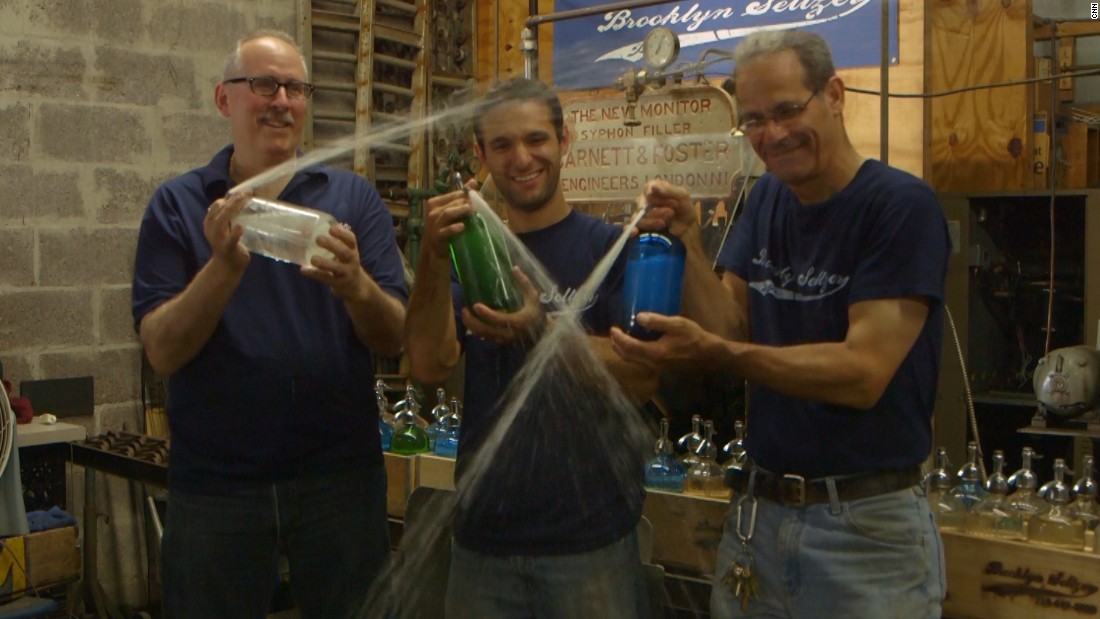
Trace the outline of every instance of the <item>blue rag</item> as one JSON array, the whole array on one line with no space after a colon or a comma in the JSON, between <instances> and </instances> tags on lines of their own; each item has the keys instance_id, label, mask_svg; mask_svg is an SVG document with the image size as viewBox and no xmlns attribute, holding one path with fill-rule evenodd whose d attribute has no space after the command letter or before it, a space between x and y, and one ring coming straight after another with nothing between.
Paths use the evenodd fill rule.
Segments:
<instances>
[{"instance_id":1,"label":"blue rag","mask_svg":"<svg viewBox=\"0 0 1100 619\"><path fill-rule=\"evenodd\" d=\"M28 512L27 517L30 532L42 531L72 525L76 525L76 519L71 514L56 505L47 511L39 510Z\"/></svg>"}]
</instances>

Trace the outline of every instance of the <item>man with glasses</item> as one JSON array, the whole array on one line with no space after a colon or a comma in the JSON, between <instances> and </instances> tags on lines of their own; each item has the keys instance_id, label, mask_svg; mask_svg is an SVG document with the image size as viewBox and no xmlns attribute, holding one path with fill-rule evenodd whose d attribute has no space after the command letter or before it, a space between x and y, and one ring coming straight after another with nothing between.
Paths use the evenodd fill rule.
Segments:
<instances>
[{"instance_id":1,"label":"man with glasses","mask_svg":"<svg viewBox=\"0 0 1100 619\"><path fill-rule=\"evenodd\" d=\"M302 617L324 619L382 615L386 601L383 591L390 550L386 512L386 485L373 384L374 355L393 356L400 351L406 299L404 273L390 214L373 186L361 177L325 166L296 167L300 137L311 90L303 55L285 33L261 30L238 41L213 92L218 109L229 121L233 140L206 165L162 184L152 196L140 228L133 285L133 315L147 356L157 373L170 376L167 406L172 437L167 521L161 544L164 618L261 618L266 616L279 576L280 554L288 558L292 593ZM303 267L249 254L239 243L243 227L233 222L254 192L225 196L237 183L278 167L270 181L256 188L254 194L326 211L339 222L317 241L333 258L314 257Z\"/></svg>"},{"instance_id":2,"label":"man with glasses","mask_svg":"<svg viewBox=\"0 0 1100 619\"><path fill-rule=\"evenodd\" d=\"M920 482L919 467L931 451L931 422L942 341L943 289L950 243L943 214L930 187L911 175L860 155L851 144L844 126L845 91L824 41L814 33L792 30L749 35L735 51L735 87L741 128L767 167L719 256L725 288L719 286L704 255L689 195L684 189L653 181L644 189L650 212L642 227L667 226L689 246L682 317L642 315L641 325L665 333L655 342L639 342L613 329L614 346L624 358L654 365L677 363L718 370L749 382L746 446L751 462L729 480L735 491L719 551L712 593L711 617L894 617L938 619L945 585L941 542Z\"/></svg>"}]
</instances>

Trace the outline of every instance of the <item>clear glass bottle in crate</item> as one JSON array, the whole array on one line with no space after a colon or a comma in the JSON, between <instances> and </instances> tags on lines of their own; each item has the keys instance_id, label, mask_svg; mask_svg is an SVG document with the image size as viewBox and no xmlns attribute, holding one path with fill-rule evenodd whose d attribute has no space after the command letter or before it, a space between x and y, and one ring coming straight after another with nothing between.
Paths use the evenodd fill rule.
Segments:
<instances>
[{"instance_id":1,"label":"clear glass bottle in crate","mask_svg":"<svg viewBox=\"0 0 1100 619\"><path fill-rule=\"evenodd\" d=\"M1008 499L1009 488L1008 479L1004 472L1005 462L1002 450L995 450L992 458L994 470L984 484L987 494L967 515L967 531L973 534L1005 539L1026 540L1025 524L1018 511L1013 508Z\"/></svg>"},{"instance_id":2,"label":"clear glass bottle in crate","mask_svg":"<svg viewBox=\"0 0 1100 619\"><path fill-rule=\"evenodd\" d=\"M941 447L937 449L935 461L937 466L924 479L925 486L929 504L939 527L944 528L963 528L965 524L965 510L963 506L952 502L950 492L955 484L955 480L948 457L946 449Z\"/></svg>"},{"instance_id":3,"label":"clear glass bottle in crate","mask_svg":"<svg viewBox=\"0 0 1100 619\"><path fill-rule=\"evenodd\" d=\"M678 457L680 462L686 470L698 462L697 450L703 440L702 429L702 416L697 414L692 416L691 420L692 424L692 431L683 435L677 440L676 445L683 452Z\"/></svg>"},{"instance_id":4,"label":"clear glass bottle in crate","mask_svg":"<svg viewBox=\"0 0 1100 619\"><path fill-rule=\"evenodd\" d=\"M1009 484L1014 490L1009 496L1010 505L1020 514L1025 523L1033 517L1047 510L1049 506L1043 498L1038 494L1039 484L1038 478L1033 469L1033 460L1038 458L1031 447L1023 447L1021 454L1022 461L1021 468L1009 476Z\"/></svg>"},{"instance_id":5,"label":"clear glass bottle in crate","mask_svg":"<svg viewBox=\"0 0 1100 619\"><path fill-rule=\"evenodd\" d=\"M1049 505L1048 510L1030 518L1028 522L1028 541L1064 549L1080 551L1084 549L1085 537L1085 524L1072 514L1069 507L1072 500L1072 491L1064 479L1066 470L1064 458L1056 458L1053 467L1053 480L1041 487L1040 492Z\"/></svg>"},{"instance_id":6,"label":"clear glass bottle in crate","mask_svg":"<svg viewBox=\"0 0 1100 619\"><path fill-rule=\"evenodd\" d=\"M1093 475L1095 459L1093 455L1085 455L1083 459L1083 469L1081 477L1074 483L1073 491L1075 498L1070 509L1073 515L1083 522L1087 530L1096 531L1100 520L1100 507L1097 503L1098 487Z\"/></svg>"},{"instance_id":7,"label":"clear glass bottle in crate","mask_svg":"<svg viewBox=\"0 0 1100 619\"><path fill-rule=\"evenodd\" d=\"M743 470L748 458L747 452L744 447L745 429L743 421L736 420L734 426L734 438L729 441L721 450L730 457L725 464L725 470L735 469L739 471Z\"/></svg>"},{"instance_id":8,"label":"clear glass bottle in crate","mask_svg":"<svg viewBox=\"0 0 1100 619\"><path fill-rule=\"evenodd\" d=\"M959 469L955 486L949 492L949 500L956 505L960 506L963 514L970 511L988 495L983 484L982 473L979 463L978 447L976 441L970 441L967 446L968 458L966 463ZM965 526L965 515L963 515L963 521L959 526Z\"/></svg>"},{"instance_id":9,"label":"clear glass bottle in crate","mask_svg":"<svg viewBox=\"0 0 1100 619\"><path fill-rule=\"evenodd\" d=\"M699 460L688 469L684 493L712 498L729 498L731 490L724 483L724 468L717 463L718 448L714 441L714 429L712 420L706 420L704 425L703 440L695 450Z\"/></svg>"}]
</instances>

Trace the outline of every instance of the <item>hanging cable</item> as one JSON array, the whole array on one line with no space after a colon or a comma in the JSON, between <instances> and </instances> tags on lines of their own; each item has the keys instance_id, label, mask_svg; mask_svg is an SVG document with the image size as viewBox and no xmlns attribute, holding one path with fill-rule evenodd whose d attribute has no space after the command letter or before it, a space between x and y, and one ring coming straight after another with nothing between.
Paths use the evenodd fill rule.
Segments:
<instances>
[{"instance_id":1,"label":"hanging cable","mask_svg":"<svg viewBox=\"0 0 1100 619\"><path fill-rule=\"evenodd\" d=\"M987 474L979 431L976 416L965 357L963 353L957 329L949 306L945 303L944 308L961 368L966 406L967 406L968 418L977 448L978 461L983 481L987 478Z\"/></svg>"}]
</instances>

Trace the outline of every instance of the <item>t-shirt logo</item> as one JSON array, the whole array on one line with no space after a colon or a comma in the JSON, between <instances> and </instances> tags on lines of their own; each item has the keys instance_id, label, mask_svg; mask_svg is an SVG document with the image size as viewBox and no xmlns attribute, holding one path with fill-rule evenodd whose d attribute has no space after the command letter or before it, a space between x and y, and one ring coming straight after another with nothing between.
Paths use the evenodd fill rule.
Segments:
<instances>
[{"instance_id":1,"label":"t-shirt logo","mask_svg":"<svg viewBox=\"0 0 1100 619\"><path fill-rule=\"evenodd\" d=\"M578 291L574 288L570 287L563 292L559 290L555 285L550 291L541 293L540 297L540 301L549 316L555 316L559 314L572 302ZM594 305L598 297L598 293L594 293L592 297L583 301L577 309L577 313L583 313Z\"/></svg>"},{"instance_id":2,"label":"t-shirt logo","mask_svg":"<svg viewBox=\"0 0 1100 619\"><path fill-rule=\"evenodd\" d=\"M769 258L767 248L761 249L757 257L751 262L765 271L765 278L749 282L749 287L764 296L772 295L778 299L802 302L816 301L834 294L845 288L850 279L849 275L839 275L810 265L799 273L795 273L791 267L777 265Z\"/></svg>"}]
</instances>

